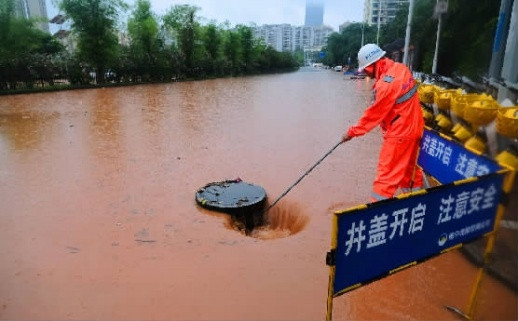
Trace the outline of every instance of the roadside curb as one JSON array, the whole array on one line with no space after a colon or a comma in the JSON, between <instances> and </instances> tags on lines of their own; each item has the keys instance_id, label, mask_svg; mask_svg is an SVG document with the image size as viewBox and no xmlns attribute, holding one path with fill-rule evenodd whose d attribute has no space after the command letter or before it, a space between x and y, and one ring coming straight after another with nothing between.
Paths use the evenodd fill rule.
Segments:
<instances>
[{"instance_id":1,"label":"roadside curb","mask_svg":"<svg viewBox=\"0 0 518 321\"><path fill-rule=\"evenodd\" d=\"M503 283L513 291L518 293L518 254L517 247L518 233L513 229L500 228L497 233L493 253L490 254L489 261L486 269L487 273ZM487 240L485 237L464 245L460 250L470 261L479 267L483 267L483 256Z\"/></svg>"}]
</instances>

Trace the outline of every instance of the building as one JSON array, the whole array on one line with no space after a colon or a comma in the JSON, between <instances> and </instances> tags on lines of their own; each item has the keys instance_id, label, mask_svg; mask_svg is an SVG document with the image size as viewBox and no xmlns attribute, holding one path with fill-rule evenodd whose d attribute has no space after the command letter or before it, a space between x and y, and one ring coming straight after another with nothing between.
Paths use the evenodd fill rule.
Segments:
<instances>
[{"instance_id":1,"label":"building","mask_svg":"<svg viewBox=\"0 0 518 321\"><path fill-rule=\"evenodd\" d=\"M48 20L47 9L45 0L17 0L15 3L15 12L17 16L22 17L28 19L36 19L36 27L46 32L50 32Z\"/></svg>"},{"instance_id":2,"label":"building","mask_svg":"<svg viewBox=\"0 0 518 321\"><path fill-rule=\"evenodd\" d=\"M255 39L261 39L267 45L280 52L292 52L296 51L313 52L320 52L322 47L326 45L329 35L335 31L331 27L324 25L323 21L324 13L324 6L322 0L307 0L306 7L305 24L302 26L293 26L289 24L275 24L258 26L252 27Z\"/></svg>"},{"instance_id":3,"label":"building","mask_svg":"<svg viewBox=\"0 0 518 321\"><path fill-rule=\"evenodd\" d=\"M394 19L399 8L399 7L403 5L408 6L410 0L364 0L364 21L369 25L374 25L378 24L378 20L381 25L388 23Z\"/></svg>"},{"instance_id":4,"label":"building","mask_svg":"<svg viewBox=\"0 0 518 321\"><path fill-rule=\"evenodd\" d=\"M263 40L265 44L270 46L276 50L282 52L291 52L299 50L305 50L318 48L317 51L327 44L327 40L330 34L334 32L332 28L327 26L322 25L317 27L301 26L293 26L289 24L275 24L273 25L265 25L252 27L254 38Z\"/></svg>"},{"instance_id":5,"label":"building","mask_svg":"<svg viewBox=\"0 0 518 321\"><path fill-rule=\"evenodd\" d=\"M48 22L53 25L53 29L56 25L58 29L53 35L65 48L69 52L71 53L75 51L77 47L76 39L73 35L70 30L70 24L66 21L68 20L64 14L58 14Z\"/></svg>"},{"instance_id":6,"label":"building","mask_svg":"<svg viewBox=\"0 0 518 321\"><path fill-rule=\"evenodd\" d=\"M323 25L324 7L323 3L319 0L307 0L306 2L305 21L304 25L310 27L319 27Z\"/></svg>"}]
</instances>

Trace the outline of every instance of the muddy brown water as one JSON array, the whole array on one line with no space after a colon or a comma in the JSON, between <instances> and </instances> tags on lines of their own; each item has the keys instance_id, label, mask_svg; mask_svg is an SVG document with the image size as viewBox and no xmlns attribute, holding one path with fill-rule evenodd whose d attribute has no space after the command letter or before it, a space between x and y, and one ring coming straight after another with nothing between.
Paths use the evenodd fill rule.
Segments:
<instances>
[{"instance_id":1,"label":"muddy brown water","mask_svg":"<svg viewBox=\"0 0 518 321\"><path fill-rule=\"evenodd\" d=\"M347 80L339 73L306 69L294 73L251 77L0 97L0 319L90 319L152 320L159 319L252 320L325 319L328 273L324 257L330 246L332 212L368 201L381 139L377 131L342 145L268 213L269 224L247 236L240 232L227 215L200 208L194 200L195 191L209 182L239 178L264 187L271 202L276 198L339 140L344 130L358 118L370 99L370 83L366 80ZM476 270L459 252L454 251L334 299L333 319L434 319L455 320L460 318L446 310L445 304L465 308ZM485 277L475 315L480 319L517 319L516 295L496 280Z\"/></svg>"}]
</instances>

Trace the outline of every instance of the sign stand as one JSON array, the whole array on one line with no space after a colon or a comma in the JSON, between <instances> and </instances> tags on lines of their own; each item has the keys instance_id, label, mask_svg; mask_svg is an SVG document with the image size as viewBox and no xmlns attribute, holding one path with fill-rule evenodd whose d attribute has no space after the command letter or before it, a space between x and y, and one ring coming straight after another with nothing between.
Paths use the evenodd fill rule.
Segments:
<instances>
[{"instance_id":1,"label":"sign stand","mask_svg":"<svg viewBox=\"0 0 518 321\"><path fill-rule=\"evenodd\" d=\"M326 263L330 269L328 291L326 320L332 320L333 298L367 284L457 248L480 237L488 237L482 265L478 270L470 295L466 313L453 306L445 307L469 320L473 319L480 284L485 273L494 244L496 232L506 208L516 173L518 161L515 156L509 161L497 158L498 163L478 153L471 152L445 135L426 129L421 144L419 156L419 166L427 173L439 181L441 185L377 202L366 204L333 213L331 247L326 257Z\"/></svg>"},{"instance_id":2,"label":"sign stand","mask_svg":"<svg viewBox=\"0 0 518 321\"><path fill-rule=\"evenodd\" d=\"M468 320L473 320L475 315L476 303L479 292L480 285L484 276L485 276L486 269L490 262L490 255L492 254L497 230L500 224L500 222L505 212L506 204L499 204L494 225L493 231L487 235L487 241L482 261L482 265L478 268L476 277L471 291L470 296L465 314L462 310L452 306L447 306L448 309ZM512 168L508 168L511 170L504 179L503 188L504 195L509 196L513 186L516 173L516 169ZM500 164L504 166L507 164Z\"/></svg>"},{"instance_id":3,"label":"sign stand","mask_svg":"<svg viewBox=\"0 0 518 321\"><path fill-rule=\"evenodd\" d=\"M337 223L337 216L333 214L332 225L332 234L333 236L331 242L331 250L327 253L326 258L326 263L330 268L328 287L327 308L326 319L327 321L332 320L333 299L334 289L335 269L336 271L335 262L335 253L337 245L337 241L336 237L334 237L337 233L338 224Z\"/></svg>"},{"instance_id":4,"label":"sign stand","mask_svg":"<svg viewBox=\"0 0 518 321\"><path fill-rule=\"evenodd\" d=\"M330 251L326 254L326 265L328 265L330 270L328 286L327 308L326 317L326 321L332 320L333 300L335 294L334 292L336 268L336 255L338 228L338 217L336 212L332 219L332 228L331 235L332 233L331 242L331 247ZM351 209L351 210L358 209L362 209L367 208L367 204L363 204L358 206ZM349 288L351 290L355 288L360 286L360 283Z\"/></svg>"}]
</instances>

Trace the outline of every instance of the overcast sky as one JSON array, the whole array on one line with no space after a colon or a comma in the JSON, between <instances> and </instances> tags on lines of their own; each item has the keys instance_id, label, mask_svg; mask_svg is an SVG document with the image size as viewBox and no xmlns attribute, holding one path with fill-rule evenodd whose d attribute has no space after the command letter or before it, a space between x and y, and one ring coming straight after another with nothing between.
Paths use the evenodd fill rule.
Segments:
<instances>
[{"instance_id":1,"label":"overcast sky","mask_svg":"<svg viewBox=\"0 0 518 321\"><path fill-rule=\"evenodd\" d=\"M198 6L201 10L197 13L200 17L205 18L207 22L211 20L222 23L228 20L232 25L256 23L257 25L286 23L298 26L304 24L306 0L150 0L153 12L160 14L164 14L167 9L176 4L188 4ZM349 21L353 21L358 22L363 20L363 6L364 0L318 0L324 2L324 24L328 25L337 31L340 24ZM59 13L53 4L57 0L47 0L47 4L48 14L50 18ZM133 0L125 0L125 2L131 5L136 1Z\"/></svg>"}]
</instances>

